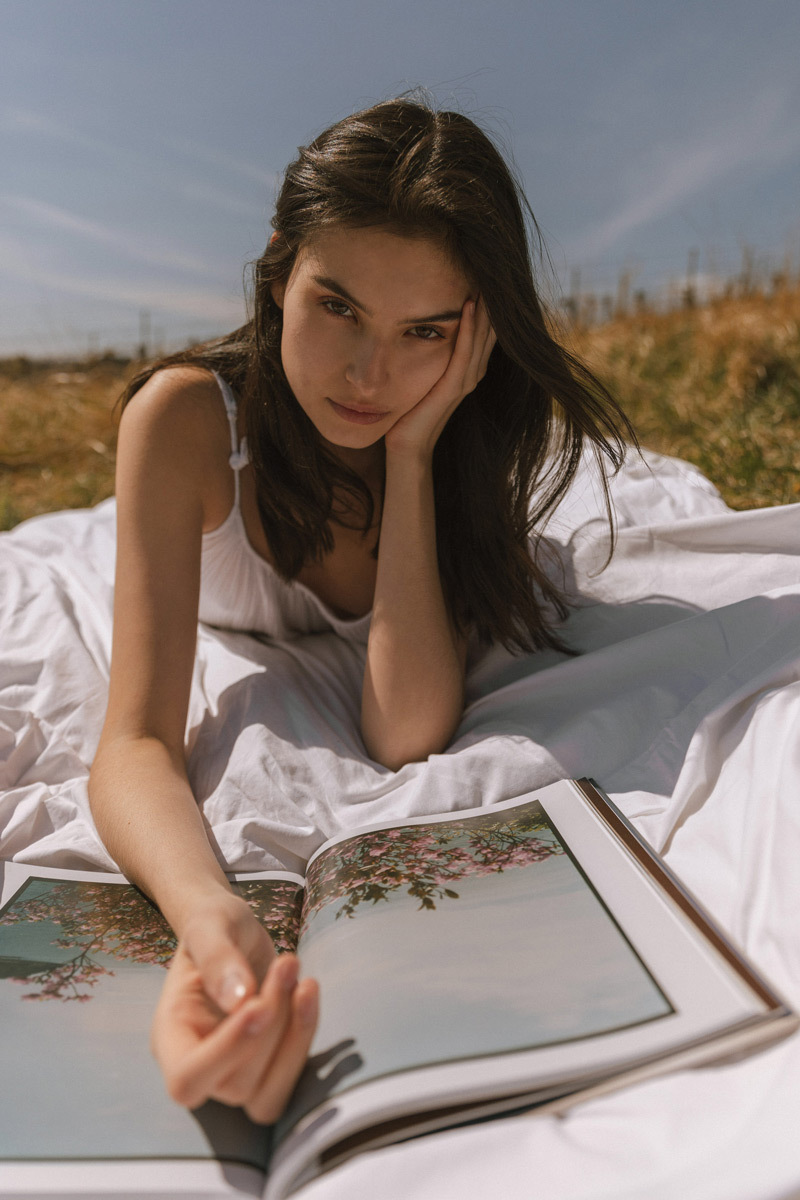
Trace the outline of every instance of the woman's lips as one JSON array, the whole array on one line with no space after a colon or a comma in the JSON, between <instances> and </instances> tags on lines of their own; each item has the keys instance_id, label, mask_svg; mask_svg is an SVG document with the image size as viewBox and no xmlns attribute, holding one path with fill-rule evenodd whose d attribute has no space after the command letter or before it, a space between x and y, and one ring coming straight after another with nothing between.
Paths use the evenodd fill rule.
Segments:
<instances>
[{"instance_id":1,"label":"woman's lips","mask_svg":"<svg viewBox=\"0 0 800 1200\"><path fill-rule=\"evenodd\" d=\"M378 422L389 415L385 412L368 409L359 409L346 407L328 398L328 401L336 413L345 420L357 424L370 424Z\"/></svg>"}]
</instances>

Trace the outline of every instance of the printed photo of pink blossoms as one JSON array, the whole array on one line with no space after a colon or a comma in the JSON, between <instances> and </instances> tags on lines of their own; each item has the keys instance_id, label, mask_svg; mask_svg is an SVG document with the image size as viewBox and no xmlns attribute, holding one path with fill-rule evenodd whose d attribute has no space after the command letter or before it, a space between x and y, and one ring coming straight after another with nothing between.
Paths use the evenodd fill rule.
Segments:
<instances>
[{"instance_id":1,"label":"printed photo of pink blossoms","mask_svg":"<svg viewBox=\"0 0 800 1200\"><path fill-rule=\"evenodd\" d=\"M349 838L319 856L308 869L303 928L322 907L341 901L336 917L352 917L360 905L378 904L400 889L417 900L419 909L435 910L437 902L459 899L458 884L468 877L481 877L522 867L565 853L539 804L534 803L521 810L491 812L459 820L395 827Z\"/></svg>"},{"instance_id":2,"label":"printed photo of pink blossoms","mask_svg":"<svg viewBox=\"0 0 800 1200\"><path fill-rule=\"evenodd\" d=\"M469 816L450 815L343 838L319 854L307 869L306 897L298 951L304 971L322 983L321 1019L313 1051L349 1043L359 1062L333 1087L334 1094L373 1079L428 1066L563 1045L668 1016L671 1005L576 862L540 804L534 799L516 806L491 808Z\"/></svg>"}]
</instances>

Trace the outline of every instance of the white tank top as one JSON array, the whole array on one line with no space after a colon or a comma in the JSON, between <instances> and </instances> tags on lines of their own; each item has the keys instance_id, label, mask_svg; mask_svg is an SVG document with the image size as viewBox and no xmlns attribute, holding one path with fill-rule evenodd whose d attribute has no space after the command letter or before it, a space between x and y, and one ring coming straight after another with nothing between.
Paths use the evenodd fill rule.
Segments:
<instances>
[{"instance_id":1,"label":"white tank top","mask_svg":"<svg viewBox=\"0 0 800 1200\"><path fill-rule=\"evenodd\" d=\"M202 546L199 621L216 627L256 633L283 640L303 634L332 631L349 640L367 643L371 614L349 619L340 618L312 591L299 581L286 582L267 561L256 552L248 541L240 506L240 471L250 461L245 437L239 444L237 429L237 401L229 385L215 372L229 422L232 450L229 461L234 474L235 490L233 507L222 525L203 535Z\"/></svg>"}]
</instances>

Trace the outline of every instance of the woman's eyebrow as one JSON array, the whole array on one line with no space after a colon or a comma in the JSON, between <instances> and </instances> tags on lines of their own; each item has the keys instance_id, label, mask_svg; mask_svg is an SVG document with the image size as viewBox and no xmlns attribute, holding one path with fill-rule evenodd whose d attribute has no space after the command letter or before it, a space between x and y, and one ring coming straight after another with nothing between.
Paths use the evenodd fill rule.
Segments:
<instances>
[{"instance_id":1,"label":"woman's eyebrow","mask_svg":"<svg viewBox=\"0 0 800 1200\"><path fill-rule=\"evenodd\" d=\"M320 286L328 290L335 292L351 305L363 311L366 315L371 317L374 314L358 301L339 283L331 277L318 275L313 275L313 281Z\"/></svg>"},{"instance_id":2,"label":"woman's eyebrow","mask_svg":"<svg viewBox=\"0 0 800 1200\"><path fill-rule=\"evenodd\" d=\"M354 298L339 282L328 276L314 275L313 279L316 284L339 295L348 303L364 312L367 316L372 317L373 313L365 306ZM462 309L453 309L422 317L409 318L399 321L398 325L419 325L448 322L459 320L462 314Z\"/></svg>"},{"instance_id":3,"label":"woman's eyebrow","mask_svg":"<svg viewBox=\"0 0 800 1200\"><path fill-rule=\"evenodd\" d=\"M461 319L462 313L462 309L453 309L423 317L409 318L398 323L403 324L420 325L438 323L450 322Z\"/></svg>"}]
</instances>

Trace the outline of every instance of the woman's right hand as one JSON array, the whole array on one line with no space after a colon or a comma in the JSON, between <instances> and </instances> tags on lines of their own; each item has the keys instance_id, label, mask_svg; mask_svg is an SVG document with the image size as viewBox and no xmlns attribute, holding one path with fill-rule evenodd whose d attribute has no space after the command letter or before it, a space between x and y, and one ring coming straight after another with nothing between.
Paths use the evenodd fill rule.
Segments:
<instances>
[{"instance_id":1,"label":"woman's right hand","mask_svg":"<svg viewBox=\"0 0 800 1200\"><path fill-rule=\"evenodd\" d=\"M244 999L258 991L276 954L273 944L264 926L258 921L247 901L227 888L205 893L200 901L193 902L188 915L177 927L180 931L180 940L200 974L209 996L225 1014L234 1011Z\"/></svg>"},{"instance_id":2,"label":"woman's right hand","mask_svg":"<svg viewBox=\"0 0 800 1200\"><path fill-rule=\"evenodd\" d=\"M264 1124L274 1122L284 1109L306 1060L318 1018L318 989L314 980L298 981L299 962L293 954L277 955L269 937L244 900L232 895L198 910L186 924L163 989L152 1027L151 1046L163 1073L169 1094L179 1103L193 1109L210 1099L243 1107L252 1120Z\"/></svg>"}]
</instances>

